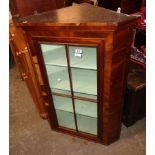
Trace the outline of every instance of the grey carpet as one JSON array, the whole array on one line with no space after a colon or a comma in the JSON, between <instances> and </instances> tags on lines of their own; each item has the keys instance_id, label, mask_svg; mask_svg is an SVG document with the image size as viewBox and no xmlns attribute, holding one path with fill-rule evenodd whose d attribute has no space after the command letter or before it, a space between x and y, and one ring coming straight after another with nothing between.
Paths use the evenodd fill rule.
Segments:
<instances>
[{"instance_id":1,"label":"grey carpet","mask_svg":"<svg viewBox=\"0 0 155 155\"><path fill-rule=\"evenodd\" d=\"M17 67L10 68L10 155L145 155L146 147L145 149L146 141L146 128L145 119L140 120L136 124L131 127L127 128L122 125L122 129L121 136L120 140L114 143L109 146L105 146L103 145L67 135L55 132L51 130L47 121L40 118L34 105L25 83L21 81L19 77Z\"/></svg>"}]
</instances>

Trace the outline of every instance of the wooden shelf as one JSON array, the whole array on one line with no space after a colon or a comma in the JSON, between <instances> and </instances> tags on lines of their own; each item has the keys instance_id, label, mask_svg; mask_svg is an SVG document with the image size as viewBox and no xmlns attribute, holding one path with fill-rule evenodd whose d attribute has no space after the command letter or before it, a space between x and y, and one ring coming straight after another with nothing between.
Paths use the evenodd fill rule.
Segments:
<instances>
[{"instance_id":1,"label":"wooden shelf","mask_svg":"<svg viewBox=\"0 0 155 155\"><path fill-rule=\"evenodd\" d=\"M88 69L92 69L96 70L97 69L97 65L96 58L97 51L96 47L91 47L75 46L69 46L69 50L70 62L70 66L72 67L81 68ZM79 56L75 56L75 50L81 50L82 54L81 52L81 57Z\"/></svg>"},{"instance_id":2,"label":"wooden shelf","mask_svg":"<svg viewBox=\"0 0 155 155\"><path fill-rule=\"evenodd\" d=\"M40 45L41 47L44 59L44 63L47 65L52 65L63 66L67 66L66 52L65 47L64 45L60 45L48 44L42 44Z\"/></svg>"},{"instance_id":3,"label":"wooden shelf","mask_svg":"<svg viewBox=\"0 0 155 155\"><path fill-rule=\"evenodd\" d=\"M97 118L90 117L82 115L79 115L78 113L77 118L78 130L84 132L92 134L97 135Z\"/></svg>"},{"instance_id":4,"label":"wooden shelf","mask_svg":"<svg viewBox=\"0 0 155 155\"><path fill-rule=\"evenodd\" d=\"M79 114L92 117L97 118L97 103L93 102L84 101L75 99L75 106L76 114Z\"/></svg>"},{"instance_id":5,"label":"wooden shelf","mask_svg":"<svg viewBox=\"0 0 155 155\"><path fill-rule=\"evenodd\" d=\"M74 114L70 112L67 112L62 110L58 110L56 109L57 118L59 126L66 127L66 128L77 129L75 127Z\"/></svg>"},{"instance_id":6,"label":"wooden shelf","mask_svg":"<svg viewBox=\"0 0 155 155\"><path fill-rule=\"evenodd\" d=\"M78 127L78 131L80 131L92 134L97 135L97 118L90 117L78 114L77 115L77 121ZM74 117L73 113L64 111L62 110L57 110L56 108L56 112L59 126L65 127L68 128L75 129Z\"/></svg>"},{"instance_id":7,"label":"wooden shelf","mask_svg":"<svg viewBox=\"0 0 155 155\"><path fill-rule=\"evenodd\" d=\"M48 77L50 88L51 88L53 92L68 94L72 94L69 92L71 92L69 79L68 71L68 68L66 67L58 66L46 65L46 69L47 71Z\"/></svg>"},{"instance_id":8,"label":"wooden shelf","mask_svg":"<svg viewBox=\"0 0 155 155\"><path fill-rule=\"evenodd\" d=\"M62 110L68 112L72 112L73 114L73 108L72 99L71 98L56 96L57 95L53 95L53 97L55 109L60 110Z\"/></svg>"},{"instance_id":9,"label":"wooden shelf","mask_svg":"<svg viewBox=\"0 0 155 155\"><path fill-rule=\"evenodd\" d=\"M96 70L97 69L96 54L96 47L91 47L73 46L69 46L69 50L70 64L71 67L87 69L92 69ZM43 52L44 61L45 65L65 66L67 66L67 61L66 57L65 46L63 45L45 44L41 44L42 54ZM82 52L81 57L75 56L75 50L78 49L82 50Z\"/></svg>"},{"instance_id":10,"label":"wooden shelf","mask_svg":"<svg viewBox=\"0 0 155 155\"><path fill-rule=\"evenodd\" d=\"M91 95L97 95L97 86L96 71L79 69L72 68L72 76L73 90L75 93L76 95L76 91L79 95L81 93ZM70 88L70 84L68 75L68 71L66 67L61 67L51 66L47 68L46 66L49 75L48 76L49 81L51 89L58 90L60 93L60 90L64 91L65 93L65 90L67 94L71 91ZM90 76L89 77L89 78L86 77ZM48 71L49 70L51 71Z\"/></svg>"},{"instance_id":11,"label":"wooden shelf","mask_svg":"<svg viewBox=\"0 0 155 155\"><path fill-rule=\"evenodd\" d=\"M97 71L95 70L81 69L71 68L72 76L73 90L76 94L76 92L81 93L95 95L97 95Z\"/></svg>"},{"instance_id":12,"label":"wooden shelf","mask_svg":"<svg viewBox=\"0 0 155 155\"><path fill-rule=\"evenodd\" d=\"M93 70L83 69L71 68L72 76L73 90L74 92L79 94L82 93L87 95L97 95L97 71ZM67 67L46 65L47 72L48 76L49 82L51 89L59 92L63 92L68 94L71 91L70 86L68 71Z\"/></svg>"},{"instance_id":13,"label":"wooden shelf","mask_svg":"<svg viewBox=\"0 0 155 155\"><path fill-rule=\"evenodd\" d=\"M93 102L84 101L75 99L75 108L76 114L79 114L92 117L97 118L97 103ZM72 112L73 114L73 109L72 100L71 98L63 97L53 95L53 97L55 109L60 110L61 110L68 112Z\"/></svg>"}]
</instances>

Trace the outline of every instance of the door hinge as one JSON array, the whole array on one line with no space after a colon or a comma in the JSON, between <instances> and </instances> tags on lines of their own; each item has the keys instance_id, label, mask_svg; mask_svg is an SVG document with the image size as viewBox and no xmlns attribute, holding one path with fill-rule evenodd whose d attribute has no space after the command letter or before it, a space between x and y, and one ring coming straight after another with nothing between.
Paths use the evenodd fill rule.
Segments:
<instances>
[{"instance_id":1,"label":"door hinge","mask_svg":"<svg viewBox=\"0 0 155 155\"><path fill-rule=\"evenodd\" d=\"M40 85L42 94L42 97L44 101L45 106L48 107L49 107L50 97L51 92L49 86L47 85Z\"/></svg>"}]
</instances>

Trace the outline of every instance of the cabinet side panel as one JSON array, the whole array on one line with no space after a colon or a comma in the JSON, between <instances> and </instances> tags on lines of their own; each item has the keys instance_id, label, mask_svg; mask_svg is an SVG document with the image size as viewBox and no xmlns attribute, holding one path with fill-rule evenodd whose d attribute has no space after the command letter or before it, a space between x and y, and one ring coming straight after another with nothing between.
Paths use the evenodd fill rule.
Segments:
<instances>
[{"instance_id":1,"label":"cabinet side panel","mask_svg":"<svg viewBox=\"0 0 155 155\"><path fill-rule=\"evenodd\" d=\"M105 68L105 72L110 69L109 76L105 76L105 81L108 80L109 84L106 85L109 86L109 89L105 91L104 95L103 118L103 133L104 135L103 140L105 144L109 144L116 140L120 137L121 126L122 110L123 106L124 94L125 91L127 78L128 68L130 57L130 47L132 43L132 38L133 32L132 34L132 29L133 28L129 29L128 28L123 30L114 32L113 35L113 41L111 46L109 47L112 47L111 51L109 50L110 53L108 54L106 59L110 59L106 62L110 62L108 67Z\"/></svg>"}]
</instances>

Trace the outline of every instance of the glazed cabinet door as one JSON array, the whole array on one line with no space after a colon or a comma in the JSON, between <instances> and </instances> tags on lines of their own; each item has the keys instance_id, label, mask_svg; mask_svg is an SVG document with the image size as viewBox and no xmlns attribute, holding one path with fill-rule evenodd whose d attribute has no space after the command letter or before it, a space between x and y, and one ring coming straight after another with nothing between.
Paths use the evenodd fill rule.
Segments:
<instances>
[{"instance_id":1,"label":"glazed cabinet door","mask_svg":"<svg viewBox=\"0 0 155 155\"><path fill-rule=\"evenodd\" d=\"M54 128L61 131L73 133L77 135L86 136L97 140L101 139L102 127L101 128L102 118L102 81L98 78L104 75L102 75L104 55L104 40L78 39L73 39L65 38L63 39L51 38L35 37L34 40L34 44L37 51L37 56L39 61L39 65L44 81L45 85L48 89L47 90L50 97L49 101L51 106L48 108L53 108L51 122L55 122Z\"/></svg>"}]
</instances>

